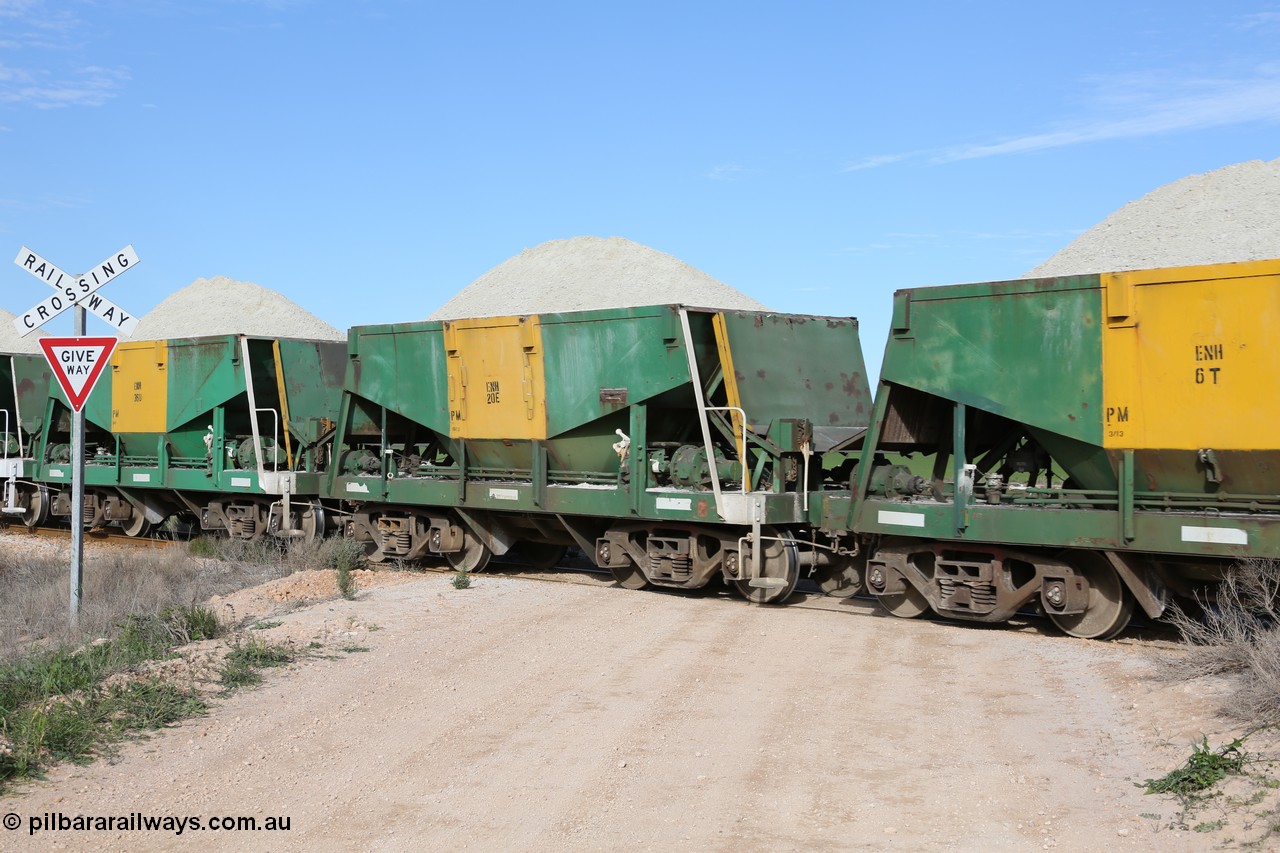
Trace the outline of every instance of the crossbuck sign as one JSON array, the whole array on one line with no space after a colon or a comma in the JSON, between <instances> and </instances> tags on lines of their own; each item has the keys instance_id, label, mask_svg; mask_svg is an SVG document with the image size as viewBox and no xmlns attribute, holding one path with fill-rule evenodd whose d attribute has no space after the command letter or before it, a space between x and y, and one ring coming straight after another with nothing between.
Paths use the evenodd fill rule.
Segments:
<instances>
[{"instance_id":1,"label":"crossbuck sign","mask_svg":"<svg viewBox=\"0 0 1280 853\"><path fill-rule=\"evenodd\" d=\"M19 335L26 335L68 309L77 306L83 307L126 336L131 335L139 320L96 292L104 285L137 263L138 258L131 244L82 275L71 276L23 245L14 263L43 281L57 292L14 319L14 326Z\"/></svg>"}]
</instances>

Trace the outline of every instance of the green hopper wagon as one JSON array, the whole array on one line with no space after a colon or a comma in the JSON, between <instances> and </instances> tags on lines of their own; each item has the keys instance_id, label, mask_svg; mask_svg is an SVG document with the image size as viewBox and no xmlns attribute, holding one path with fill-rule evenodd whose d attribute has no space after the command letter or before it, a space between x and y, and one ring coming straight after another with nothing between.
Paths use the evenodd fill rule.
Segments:
<instances>
[{"instance_id":1,"label":"green hopper wagon","mask_svg":"<svg viewBox=\"0 0 1280 853\"><path fill-rule=\"evenodd\" d=\"M359 327L349 333L349 362L337 433L330 495L349 502L348 534L366 543L373 560L443 555L458 569L479 571L492 556L510 552L536 564L554 564L569 546L577 546L626 586L699 587L722 576L753 601L776 601L789 596L801 571L812 571L832 587L847 585L853 559L841 535L822 529L848 516L848 483L833 480L833 471L852 456L867 427L871 403L854 319L659 306Z\"/></svg>"},{"instance_id":2,"label":"green hopper wagon","mask_svg":"<svg viewBox=\"0 0 1280 853\"><path fill-rule=\"evenodd\" d=\"M870 543L867 586L892 613L912 617L930 610L951 618L1000 622L1024 606L1040 606L1065 632L1084 637L1110 637L1124 628L1136 606L1153 619L1163 613L1169 594L1191 595L1237 560L1280 557L1280 404L1272 390L1280 380L1280 260L914 289L897 292L871 430L858 474L851 523Z\"/></svg>"},{"instance_id":3,"label":"green hopper wagon","mask_svg":"<svg viewBox=\"0 0 1280 853\"><path fill-rule=\"evenodd\" d=\"M86 403L85 521L91 527L116 527L133 536L143 535L171 515L194 519L201 529L222 531L247 540L269 534L319 538L325 533L327 516L321 499L334 416L338 406L346 347L340 342L223 335L205 337L120 343ZM72 412L55 382L48 392L34 476L54 491L52 514L70 516L70 437Z\"/></svg>"}]
</instances>

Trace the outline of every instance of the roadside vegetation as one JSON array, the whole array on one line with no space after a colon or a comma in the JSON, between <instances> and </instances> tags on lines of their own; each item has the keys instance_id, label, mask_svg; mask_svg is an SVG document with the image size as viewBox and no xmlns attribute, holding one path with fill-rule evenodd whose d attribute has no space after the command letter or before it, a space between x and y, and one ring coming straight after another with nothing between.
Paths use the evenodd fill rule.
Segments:
<instances>
[{"instance_id":1,"label":"roadside vegetation","mask_svg":"<svg viewBox=\"0 0 1280 853\"><path fill-rule=\"evenodd\" d=\"M1147 793L1170 796L1178 805L1172 816L1153 812L1145 815L1158 828L1225 833L1224 842L1246 848L1270 847L1280 835L1279 779L1274 773L1279 757L1245 748L1247 743L1279 744L1280 720L1280 561L1252 560L1239 564L1210 598L1200 599L1193 610L1174 606L1168 617L1185 642L1177 649L1161 653L1157 660L1159 678L1176 682L1210 679L1220 696L1218 713L1236 722L1245 733L1228 743L1212 748L1207 738L1194 745L1185 764L1162 777L1141 783Z\"/></svg>"},{"instance_id":2,"label":"roadside vegetation","mask_svg":"<svg viewBox=\"0 0 1280 853\"><path fill-rule=\"evenodd\" d=\"M0 792L21 778L36 776L59 761L88 761L122 741L205 713L217 696L262 682L261 670L295 661L298 650L266 640L258 633L281 623L260 621L245 625L227 624L200 602L303 570L333 570L348 577L342 595L355 597L354 569L363 567L363 551L339 539L313 544L250 543L203 537L172 551L141 553L114 550L87 554L80 624L73 630L68 621L68 562L65 555L18 554L14 548L0 556ZM216 667L213 677L196 678L183 655L186 648L203 648Z\"/></svg>"}]
</instances>

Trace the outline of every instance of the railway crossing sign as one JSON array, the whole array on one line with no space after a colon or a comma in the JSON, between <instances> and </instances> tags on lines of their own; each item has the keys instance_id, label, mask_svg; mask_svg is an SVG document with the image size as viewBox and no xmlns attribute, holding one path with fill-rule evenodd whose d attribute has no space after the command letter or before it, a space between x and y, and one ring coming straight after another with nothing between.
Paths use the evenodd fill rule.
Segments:
<instances>
[{"instance_id":1,"label":"railway crossing sign","mask_svg":"<svg viewBox=\"0 0 1280 853\"><path fill-rule=\"evenodd\" d=\"M46 337L39 340L46 357L74 412L80 413L89 395L109 361L118 339L111 337Z\"/></svg>"},{"instance_id":2,"label":"railway crossing sign","mask_svg":"<svg viewBox=\"0 0 1280 853\"><path fill-rule=\"evenodd\" d=\"M136 265L139 259L131 244L81 275L73 277L26 247L22 247L14 263L52 287L57 292L14 319L14 326L19 336L25 336L71 307L83 307L126 336L130 335L138 324L138 319L96 292L107 282Z\"/></svg>"},{"instance_id":3,"label":"railway crossing sign","mask_svg":"<svg viewBox=\"0 0 1280 853\"><path fill-rule=\"evenodd\" d=\"M138 258L132 246L128 245L84 274L73 277L26 247L22 248L13 262L57 291L14 320L14 328L20 336L25 336L70 308L74 308L74 338L42 338L41 345L50 365L73 409L71 437L71 540L69 586L69 617L72 628L78 625L83 585L84 485L85 416L83 408L91 390L108 363L118 339L113 337L85 337L85 313L89 310L121 334L131 335L139 321L97 292L105 284L137 264Z\"/></svg>"}]
</instances>

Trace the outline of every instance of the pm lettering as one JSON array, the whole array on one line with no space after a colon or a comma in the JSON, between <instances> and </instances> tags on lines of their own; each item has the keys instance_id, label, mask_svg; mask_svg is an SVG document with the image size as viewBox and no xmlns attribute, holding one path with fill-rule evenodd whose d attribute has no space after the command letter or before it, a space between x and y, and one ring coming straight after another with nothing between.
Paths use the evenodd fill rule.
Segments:
<instances>
[{"instance_id":1,"label":"pm lettering","mask_svg":"<svg viewBox=\"0 0 1280 853\"><path fill-rule=\"evenodd\" d=\"M500 401L499 381L486 381L486 400L487 404L498 404Z\"/></svg>"},{"instance_id":2,"label":"pm lettering","mask_svg":"<svg viewBox=\"0 0 1280 853\"><path fill-rule=\"evenodd\" d=\"M1126 431L1118 425L1125 424L1129 421L1129 410L1127 406L1112 406L1106 408L1107 437L1123 437Z\"/></svg>"}]
</instances>

